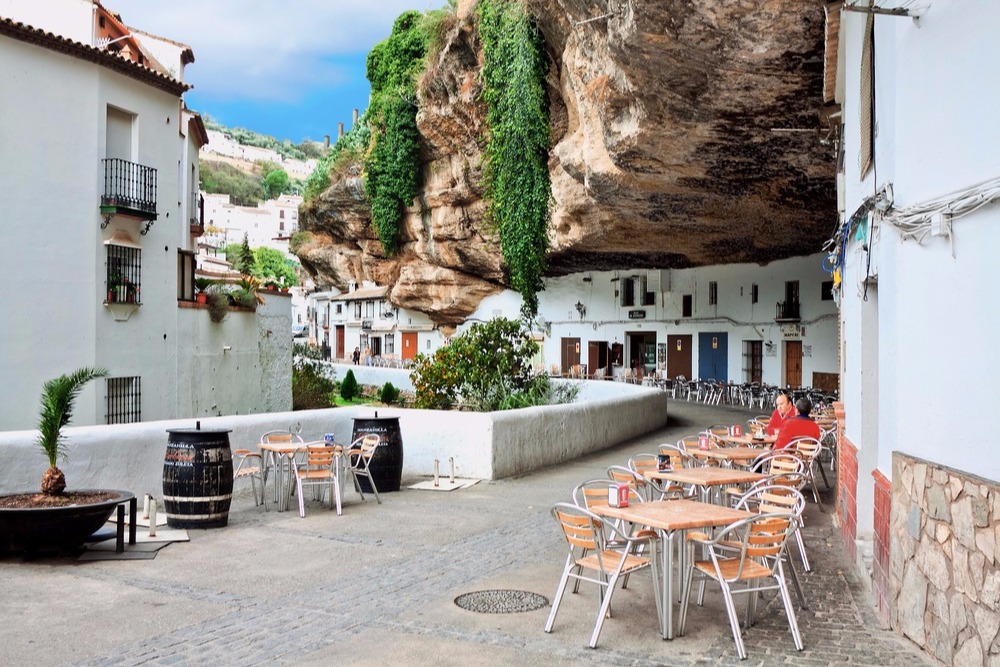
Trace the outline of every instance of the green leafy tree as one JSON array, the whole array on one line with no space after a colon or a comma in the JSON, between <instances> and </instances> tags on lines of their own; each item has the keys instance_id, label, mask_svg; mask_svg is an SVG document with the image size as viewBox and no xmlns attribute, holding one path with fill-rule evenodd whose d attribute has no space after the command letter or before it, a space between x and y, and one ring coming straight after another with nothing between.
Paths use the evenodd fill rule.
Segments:
<instances>
[{"instance_id":1,"label":"green leafy tree","mask_svg":"<svg viewBox=\"0 0 1000 667\"><path fill-rule=\"evenodd\" d=\"M292 370L292 410L299 410L329 408L332 404L330 397L335 388L335 383L320 373L315 365L309 361L300 359L294 362Z\"/></svg>"},{"instance_id":2,"label":"green leafy tree","mask_svg":"<svg viewBox=\"0 0 1000 667\"><path fill-rule=\"evenodd\" d=\"M485 149L487 193L489 200L488 216L499 233L501 249L511 286L524 298L523 316L530 317L538 312L537 293L542 290L548 244L549 205L551 189L548 167L550 140L549 114L545 85L547 66L541 37L522 3L505 0L481 0L478 5L480 34L483 45L483 96L487 109L488 136Z\"/></svg>"},{"instance_id":3,"label":"green leafy tree","mask_svg":"<svg viewBox=\"0 0 1000 667\"><path fill-rule=\"evenodd\" d=\"M349 369L346 374L344 379L341 383L340 389L342 398L346 401L350 401L360 394L360 388L354 375L352 370Z\"/></svg>"},{"instance_id":4,"label":"green leafy tree","mask_svg":"<svg viewBox=\"0 0 1000 667\"><path fill-rule=\"evenodd\" d=\"M290 180L288 174L282 169L273 169L265 174L263 181L263 187L267 199L274 199L290 190Z\"/></svg>"},{"instance_id":5,"label":"green leafy tree","mask_svg":"<svg viewBox=\"0 0 1000 667\"><path fill-rule=\"evenodd\" d=\"M253 250L254 258L254 275L264 282L272 281L287 287L298 284L296 265L289 260L281 251L266 247L258 247Z\"/></svg>"},{"instance_id":6,"label":"green leafy tree","mask_svg":"<svg viewBox=\"0 0 1000 667\"><path fill-rule=\"evenodd\" d=\"M395 403L399 398L400 391L390 382L386 382L381 388L379 394L380 401L388 405Z\"/></svg>"},{"instance_id":7,"label":"green leafy tree","mask_svg":"<svg viewBox=\"0 0 1000 667\"><path fill-rule=\"evenodd\" d=\"M75 401L84 385L91 380L107 376L108 372L105 368L82 368L70 374L63 375L48 381L43 386L40 414L38 427L39 435L37 442L47 457L50 466L43 475L40 486L42 494L51 495L60 495L66 489L65 475L57 466L58 457L65 457L63 429L70 421Z\"/></svg>"},{"instance_id":8,"label":"green leafy tree","mask_svg":"<svg viewBox=\"0 0 1000 667\"><path fill-rule=\"evenodd\" d=\"M446 409L459 402L476 410L489 411L547 403L550 396L547 376L535 376L531 371L531 360L538 350L538 345L518 321L497 318L485 323L477 323L464 333L453 338L449 344L438 349L433 356L417 355L411 377L415 390L415 407L429 409Z\"/></svg>"},{"instance_id":9,"label":"green leafy tree","mask_svg":"<svg viewBox=\"0 0 1000 667\"><path fill-rule=\"evenodd\" d=\"M199 169L201 190L209 193L220 194L229 194L231 203L241 206L255 206L264 199L264 190L261 180L257 175L248 173L228 163L218 162L207 160L201 160Z\"/></svg>"}]
</instances>

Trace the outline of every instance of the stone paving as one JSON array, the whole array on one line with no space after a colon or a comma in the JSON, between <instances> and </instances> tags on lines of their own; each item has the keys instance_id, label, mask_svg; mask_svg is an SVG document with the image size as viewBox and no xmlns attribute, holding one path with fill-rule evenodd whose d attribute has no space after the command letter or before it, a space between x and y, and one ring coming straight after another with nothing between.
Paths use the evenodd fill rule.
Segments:
<instances>
[{"instance_id":1,"label":"stone paving","mask_svg":"<svg viewBox=\"0 0 1000 667\"><path fill-rule=\"evenodd\" d=\"M758 623L745 634L749 661L737 659L719 593L710 588L703 608L692 606L686 635L669 642L658 638L649 573L634 575L626 590L618 590L597 650L586 648L597 607L596 593L584 585L579 595L566 595L551 635L541 631L550 608L515 614L482 614L458 608L452 600L465 592L493 589L524 589L552 598L564 557L561 535L547 512L554 501L567 500L575 483L604 475L605 467L711 424L746 420L745 411L674 401L668 428L568 465L447 493L409 490L384 495L382 506L347 491L341 518L318 502L309 502L305 520L294 513L260 512L247 494L235 500L227 529L191 532L191 542L169 545L154 560L77 563L69 559L0 560L0 665L70 665L101 667L133 665L489 665L545 662L549 665L834 665L914 665L937 664L893 631L878 629L866 591L839 546L831 512L822 513L810 502L805 534L813 571L802 576L810 609L796 609L806 650L795 652L779 600L772 599L761 606Z\"/></svg>"}]
</instances>

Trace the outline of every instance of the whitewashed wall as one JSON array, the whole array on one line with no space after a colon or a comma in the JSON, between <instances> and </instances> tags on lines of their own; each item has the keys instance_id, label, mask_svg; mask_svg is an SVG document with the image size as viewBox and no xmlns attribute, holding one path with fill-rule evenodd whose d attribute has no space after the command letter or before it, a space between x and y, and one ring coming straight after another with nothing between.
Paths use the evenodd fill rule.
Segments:
<instances>
[{"instance_id":1,"label":"whitewashed wall","mask_svg":"<svg viewBox=\"0 0 1000 667\"><path fill-rule=\"evenodd\" d=\"M891 477L891 455L894 450L1000 481L1000 459L993 454L1000 439L991 427L969 430L974 425L988 425L997 393L993 382L1000 368L1000 353L993 342L1000 331L1000 297L992 279L1000 240L1000 206L993 204L954 222L954 249L948 238L930 238L922 245L901 238L894 229L882 224L873 248L878 277L877 297L866 302L859 283L865 272L866 257L858 242L851 242L843 296L844 348L843 384L848 436L859 448L859 509L862 505L862 486L870 487L870 473L875 467ZM867 197L887 183L893 184L896 208L915 204L1000 176L1000 130L995 110L1000 103L1000 88L992 83L1000 63L994 32L1000 21L1000 2L936 0L918 21L891 17L876 17L876 170L859 179L857 89L864 14L843 13L841 43L845 45L845 211L849 216Z\"/></svg>"},{"instance_id":2,"label":"whitewashed wall","mask_svg":"<svg viewBox=\"0 0 1000 667\"><path fill-rule=\"evenodd\" d=\"M349 440L354 418L399 417L404 453L404 480L433 475L435 458L441 461L442 471L447 471L447 458L455 457L457 476L496 480L595 452L664 426L667 419L667 398L664 392L621 383L585 381L576 403L495 413L481 413L383 408L346 408L219 417L200 419L201 428L231 429L230 440L232 447L254 446L263 432L298 425L305 440L321 440L325 433L334 433L338 442ZM167 428L195 428L195 419L110 426L67 427L67 460L60 463L70 488L113 488L161 496L163 458L168 439ZM0 466L0 494L37 488L48 462L34 443L35 431L0 432L0 450L5 465ZM399 370L373 379L380 383L399 374Z\"/></svg>"}]
</instances>

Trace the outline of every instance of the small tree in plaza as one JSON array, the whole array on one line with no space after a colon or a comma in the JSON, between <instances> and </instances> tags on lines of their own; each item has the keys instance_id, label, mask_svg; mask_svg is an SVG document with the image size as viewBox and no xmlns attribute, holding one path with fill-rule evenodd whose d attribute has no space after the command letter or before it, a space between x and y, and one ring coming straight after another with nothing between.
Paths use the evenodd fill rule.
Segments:
<instances>
[{"instance_id":1,"label":"small tree in plaza","mask_svg":"<svg viewBox=\"0 0 1000 667\"><path fill-rule=\"evenodd\" d=\"M415 407L429 409L447 409L459 403L478 411L493 411L549 403L551 393L547 376L534 376L531 371L531 360L538 351L538 346L518 321L497 318L485 323L476 323L467 331L453 338L449 344L438 349L433 356L418 355L411 376L415 391Z\"/></svg>"},{"instance_id":2,"label":"small tree in plaza","mask_svg":"<svg viewBox=\"0 0 1000 667\"><path fill-rule=\"evenodd\" d=\"M360 388L354 375L352 370L349 369L346 374L344 379L341 383L340 392L341 390L341 397L346 401L350 401L360 394Z\"/></svg>"}]
</instances>

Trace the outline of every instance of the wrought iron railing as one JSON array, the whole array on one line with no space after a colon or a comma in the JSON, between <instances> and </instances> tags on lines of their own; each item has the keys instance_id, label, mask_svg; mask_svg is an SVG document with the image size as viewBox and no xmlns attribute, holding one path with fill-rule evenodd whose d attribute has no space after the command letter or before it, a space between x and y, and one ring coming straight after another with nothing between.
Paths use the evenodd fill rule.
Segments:
<instances>
[{"instance_id":1,"label":"wrought iron railing","mask_svg":"<svg viewBox=\"0 0 1000 667\"><path fill-rule=\"evenodd\" d=\"M800 320L800 302L783 301L776 303L776 311L775 320Z\"/></svg>"},{"instance_id":2,"label":"wrought iron railing","mask_svg":"<svg viewBox=\"0 0 1000 667\"><path fill-rule=\"evenodd\" d=\"M101 161L104 165L104 189L101 201L101 206L115 207L155 218L157 198L157 173L156 169L118 158L108 158Z\"/></svg>"},{"instance_id":3,"label":"wrought iron railing","mask_svg":"<svg viewBox=\"0 0 1000 667\"><path fill-rule=\"evenodd\" d=\"M141 249L110 244L106 246L107 252L106 275L106 303L127 303L137 305L141 304Z\"/></svg>"},{"instance_id":4,"label":"wrought iron railing","mask_svg":"<svg viewBox=\"0 0 1000 667\"><path fill-rule=\"evenodd\" d=\"M129 377L115 377L106 379L106 424L136 423L141 421L141 379L138 375Z\"/></svg>"}]
</instances>

